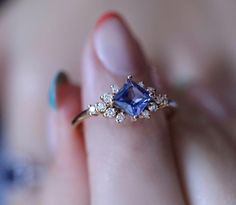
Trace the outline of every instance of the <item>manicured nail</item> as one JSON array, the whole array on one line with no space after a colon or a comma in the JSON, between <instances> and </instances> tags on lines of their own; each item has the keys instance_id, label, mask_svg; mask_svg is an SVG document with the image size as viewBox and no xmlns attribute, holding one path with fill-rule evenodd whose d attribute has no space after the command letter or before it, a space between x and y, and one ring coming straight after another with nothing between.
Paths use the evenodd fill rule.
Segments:
<instances>
[{"instance_id":1,"label":"manicured nail","mask_svg":"<svg viewBox=\"0 0 236 205\"><path fill-rule=\"evenodd\" d=\"M58 87L64 84L68 84L69 81L67 75L63 72L59 72L59 74L58 72L52 81L50 85L49 92L49 104L51 108L56 109L57 109L57 93Z\"/></svg>"},{"instance_id":2,"label":"manicured nail","mask_svg":"<svg viewBox=\"0 0 236 205\"><path fill-rule=\"evenodd\" d=\"M119 75L123 75L134 74L141 69L146 65L142 52L138 44L127 25L124 20L120 16L120 15L114 12L108 12L101 17L97 22L95 31L94 32L94 46L95 52L98 58L105 68L115 74Z\"/></svg>"}]
</instances>

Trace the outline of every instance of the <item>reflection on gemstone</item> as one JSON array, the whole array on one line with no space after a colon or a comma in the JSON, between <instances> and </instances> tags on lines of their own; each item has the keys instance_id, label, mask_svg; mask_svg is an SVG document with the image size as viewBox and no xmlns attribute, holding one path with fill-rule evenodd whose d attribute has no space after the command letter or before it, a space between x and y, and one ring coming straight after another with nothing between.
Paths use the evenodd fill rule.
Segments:
<instances>
[{"instance_id":1,"label":"reflection on gemstone","mask_svg":"<svg viewBox=\"0 0 236 205\"><path fill-rule=\"evenodd\" d=\"M130 115L131 116L136 116L140 115L143 111L148 105L151 99L150 95L149 97L149 92L139 85L133 81L129 79L128 79L126 83L124 85L114 97L114 105L118 108L124 111Z\"/></svg>"}]
</instances>

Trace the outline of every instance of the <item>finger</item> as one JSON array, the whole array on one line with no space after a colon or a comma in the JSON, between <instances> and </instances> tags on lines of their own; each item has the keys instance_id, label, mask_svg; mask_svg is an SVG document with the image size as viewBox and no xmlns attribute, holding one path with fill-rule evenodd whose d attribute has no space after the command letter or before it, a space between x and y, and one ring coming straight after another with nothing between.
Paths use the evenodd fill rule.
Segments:
<instances>
[{"instance_id":1,"label":"finger","mask_svg":"<svg viewBox=\"0 0 236 205\"><path fill-rule=\"evenodd\" d=\"M88 154L89 167L91 190L91 200L92 204L154 204L158 203L163 204L184 204L179 184L177 177L168 134L167 123L161 112L148 121L141 121L134 123L127 122L125 125L118 125L112 120L105 119L101 117L96 119L91 119L85 122L85 135ZM143 80L151 85L151 80L146 61L138 44L122 18L115 13L108 13L101 18L97 24L94 32L86 48L84 56L84 62L82 67L83 77L83 97L84 107L88 104L97 102L100 95L108 89L109 84L116 83L121 85L128 74L134 74L137 80Z\"/></svg>"},{"instance_id":2,"label":"finger","mask_svg":"<svg viewBox=\"0 0 236 205\"><path fill-rule=\"evenodd\" d=\"M14 177L11 181L12 187L17 187L17 189L11 189L8 200L10 204L32 204L36 201L42 201L43 204L48 204L55 203L60 204L65 204L64 200L72 202L69 204L78 204L78 200L83 204L88 204L87 176L84 149L82 137L80 131L72 131L70 124L70 118L80 110L80 92L78 88L72 85L58 83L58 78L52 82L54 83L51 89L51 93L56 91L56 85L60 86L58 97L53 93L54 98L50 98L52 106L56 96L58 99L58 109L52 109L51 114L50 139L50 146L43 146L39 143L42 137L46 141L45 144L48 145L47 134L46 129L44 135L40 135L40 133L34 131L38 125L38 119L34 117L38 117L39 108L35 107L34 103L37 99L35 92L25 92L26 86L21 91L21 96L13 95L15 106L11 113L8 117L14 117L14 112L19 113L20 116L16 118L10 118L10 129L8 131L10 137L8 136L10 153L8 152L9 158L16 159L13 165L13 169L10 170ZM10 85L11 91L17 91L11 94L16 94L21 84L15 83ZM29 140L22 142L23 137ZM22 122L22 115L26 120ZM19 167L22 172L19 176ZM28 105L26 110L24 103ZM8 101L10 105L14 102ZM45 122L44 118L40 123ZM27 164L23 168L22 164ZM32 99L30 102L26 99ZM36 189L38 190L32 194L32 193ZM23 97L24 102L21 101ZM58 195L60 192L60 198Z\"/></svg>"},{"instance_id":3,"label":"finger","mask_svg":"<svg viewBox=\"0 0 236 205\"><path fill-rule=\"evenodd\" d=\"M197 44L193 44L194 40L191 44L187 41L181 41L178 43L174 43L168 50L165 62L167 72L165 72L165 79L167 79L170 90L174 91L179 102L185 106L188 104L194 105L195 108L200 110L214 124L216 129L220 132L224 132L228 137L235 141L235 130L233 125L235 121L234 96L231 94L234 87L232 81L234 77L232 72L226 68L227 66L217 52L212 50L209 45L203 45L203 41Z\"/></svg>"},{"instance_id":4,"label":"finger","mask_svg":"<svg viewBox=\"0 0 236 205\"><path fill-rule=\"evenodd\" d=\"M193 111L195 107L190 107L190 109L182 109L181 111L182 115L177 117L173 123L176 123L172 128L174 136L173 138L175 143L178 158L179 166L181 169L182 176L185 189L187 191L189 203L193 205L218 204L234 204L236 199L236 186L235 173L236 169L235 152L235 142L223 132L220 132L213 122L203 114L200 109Z\"/></svg>"},{"instance_id":5,"label":"finger","mask_svg":"<svg viewBox=\"0 0 236 205\"><path fill-rule=\"evenodd\" d=\"M168 71L165 74L168 80L169 84L169 88L175 90L178 95L180 102L183 98L203 111L214 121L222 126L225 122L229 120L232 114L226 101L224 89L226 83L222 84L221 77L222 79L226 76L223 74L219 76L218 70L222 64L220 64L219 60L216 55L211 50L207 49L208 54L205 53L204 49L207 50L203 45L199 46L191 46L186 41L181 44L173 44L166 56L166 66ZM215 70L211 69L214 68Z\"/></svg>"},{"instance_id":6,"label":"finger","mask_svg":"<svg viewBox=\"0 0 236 205\"><path fill-rule=\"evenodd\" d=\"M49 168L49 173L45 180L45 189L43 193L42 204L48 205L55 204L61 205L68 204L74 205L79 204L89 204L88 187L87 166L81 125L78 129L73 129L70 123L72 116L79 112L81 107L80 91L78 87L69 82L67 76L63 73L59 73L52 82L49 96L51 109L49 123L50 143L53 148L53 161Z\"/></svg>"},{"instance_id":7,"label":"finger","mask_svg":"<svg viewBox=\"0 0 236 205\"><path fill-rule=\"evenodd\" d=\"M236 140L235 135L234 123L235 121L235 97L230 93L233 93L234 85L233 81L234 77L233 73L224 61L222 63L222 57L216 52L206 48L200 42L198 46L192 46L186 42L181 43L183 44L174 44L170 50L166 59L168 69L172 72L167 72L165 76L171 76L172 80L169 80L170 89L177 91L178 99L179 102L183 101L183 104L190 104L201 110L201 112L215 124L215 128L220 132L222 132L234 141Z\"/></svg>"},{"instance_id":8,"label":"finger","mask_svg":"<svg viewBox=\"0 0 236 205\"><path fill-rule=\"evenodd\" d=\"M194 205L211 204L233 204L235 200L235 180L232 179L235 173L236 165L234 158L235 152L235 138L231 129L227 130L224 124L228 123L230 113L224 103L224 99L218 96L219 89L212 89L209 71L212 69L207 67L213 63L208 61L203 62L202 58L194 52L194 48L185 48L178 46L169 57L170 66L171 70L176 70L172 74L174 78L182 77L182 87L178 87L179 101L180 106L178 114L171 127L178 160L189 203ZM175 74L181 72L182 75ZM218 88L221 87L219 83Z\"/></svg>"},{"instance_id":9,"label":"finger","mask_svg":"<svg viewBox=\"0 0 236 205\"><path fill-rule=\"evenodd\" d=\"M50 1L37 4L44 9L46 13L37 12L35 5L30 2L24 2L17 4L17 8L13 6L7 13L6 23L6 39L7 49L11 55L10 60L9 79L7 79L7 84L5 92L6 96L6 101L4 109L6 112L7 137L8 143L9 158L14 158L13 161L24 165L25 161L30 170L34 168L34 164L38 167L42 167L43 172L39 174L36 186L38 189L32 193L36 188L31 186L30 187L20 184L17 189L10 189L9 200L11 204L33 204L41 199L43 189L39 189L44 185L43 177L47 176L47 169L50 159L51 154L48 147L47 134L47 122L48 108L47 99L48 85L50 81L49 76L59 68L65 68L73 72L72 69L78 66L78 58L74 58L72 53L77 53L78 45L74 43L78 37L78 27L72 25L77 25L76 19L74 15L66 15L60 8L64 7L58 3L54 9L60 12L54 12L52 18L52 12L46 11ZM68 32L66 33L72 36L67 37L59 31L63 30L65 24ZM56 23L60 22L58 26L54 27L48 26ZM44 16L47 20L49 15L52 21L44 21ZM23 178L31 178L24 174ZM50 33L45 27L50 27ZM10 183L15 185L17 180ZM56 39L54 33L59 34ZM34 17L29 19L33 12Z\"/></svg>"}]
</instances>

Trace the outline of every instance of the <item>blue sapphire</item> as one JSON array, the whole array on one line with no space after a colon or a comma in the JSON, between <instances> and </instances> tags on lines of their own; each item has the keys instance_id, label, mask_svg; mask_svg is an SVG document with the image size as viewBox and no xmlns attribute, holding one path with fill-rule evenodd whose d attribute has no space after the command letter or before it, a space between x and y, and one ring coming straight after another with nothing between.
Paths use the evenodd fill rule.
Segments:
<instances>
[{"instance_id":1,"label":"blue sapphire","mask_svg":"<svg viewBox=\"0 0 236 205\"><path fill-rule=\"evenodd\" d=\"M149 92L147 91L135 82L131 80L128 79L127 81L117 94L114 97L114 103L117 108L119 108L130 115L131 116L136 116L140 115L142 111L146 108L151 99L149 95Z\"/></svg>"}]
</instances>

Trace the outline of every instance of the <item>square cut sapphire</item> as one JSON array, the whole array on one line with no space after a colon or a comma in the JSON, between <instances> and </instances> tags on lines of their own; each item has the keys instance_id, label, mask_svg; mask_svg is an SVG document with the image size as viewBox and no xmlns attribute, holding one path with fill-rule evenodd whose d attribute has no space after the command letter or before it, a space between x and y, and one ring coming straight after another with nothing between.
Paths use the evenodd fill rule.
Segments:
<instances>
[{"instance_id":1,"label":"square cut sapphire","mask_svg":"<svg viewBox=\"0 0 236 205\"><path fill-rule=\"evenodd\" d=\"M131 116L136 116L140 115L143 110L147 107L151 99L150 95L149 97L149 92L135 82L131 80L128 79L126 83L124 85L114 97L114 105L118 108L119 108Z\"/></svg>"}]
</instances>

